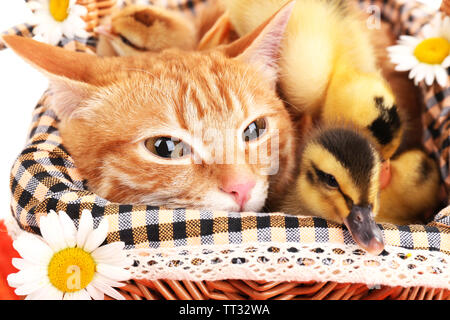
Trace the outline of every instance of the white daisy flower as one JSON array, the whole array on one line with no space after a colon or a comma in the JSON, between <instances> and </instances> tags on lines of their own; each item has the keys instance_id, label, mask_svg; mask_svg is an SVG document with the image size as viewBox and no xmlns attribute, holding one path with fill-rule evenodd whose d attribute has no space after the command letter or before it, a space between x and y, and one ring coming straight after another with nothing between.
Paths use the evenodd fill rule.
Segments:
<instances>
[{"instance_id":1,"label":"white daisy flower","mask_svg":"<svg viewBox=\"0 0 450 320\"><path fill-rule=\"evenodd\" d=\"M57 45L63 35L70 39L74 39L75 36L87 38L88 34L85 30L86 22L81 18L87 14L87 10L84 6L76 4L76 0L33 0L28 3L28 5L34 12L33 18L28 22L33 25L36 25L33 31L39 40L41 40L52 45Z\"/></svg>"},{"instance_id":2,"label":"white daisy flower","mask_svg":"<svg viewBox=\"0 0 450 320\"><path fill-rule=\"evenodd\" d=\"M102 219L97 229L93 229L93 218L90 210L84 210L79 221L79 227L77 231L73 222L66 213L61 211L58 214L52 210L47 216L40 217L40 228L42 237L26 232L13 242L13 247L18 251L22 258L14 258L11 263L21 271L9 275L7 279L10 286L16 288L15 293L28 299L47 299L51 300L70 299L84 300L89 299L102 300L105 294L115 299L125 299L114 287L120 287L124 285L121 281L129 280L131 276L129 271L125 269L131 265L131 259L127 258L123 242L116 242L101 246L106 238L108 230L108 219Z\"/></svg>"},{"instance_id":3,"label":"white daisy flower","mask_svg":"<svg viewBox=\"0 0 450 320\"><path fill-rule=\"evenodd\" d=\"M431 86L435 79L442 88L447 85L449 76L446 69L450 66L450 16L442 17L440 11L430 23L423 27L418 37L402 35L396 45L387 48L392 63L396 64L395 70L400 71L409 71L409 78L414 80L416 85L425 80L426 85Z\"/></svg>"}]
</instances>

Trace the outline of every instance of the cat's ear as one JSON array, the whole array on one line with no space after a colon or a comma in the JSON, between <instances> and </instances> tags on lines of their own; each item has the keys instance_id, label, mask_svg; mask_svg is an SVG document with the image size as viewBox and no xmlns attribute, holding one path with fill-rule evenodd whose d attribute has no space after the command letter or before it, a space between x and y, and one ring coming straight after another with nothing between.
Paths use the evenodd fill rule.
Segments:
<instances>
[{"instance_id":1,"label":"cat's ear","mask_svg":"<svg viewBox=\"0 0 450 320\"><path fill-rule=\"evenodd\" d=\"M229 45L225 45L222 49L225 54L229 57L233 57L247 63L253 64L257 67L275 83L278 70L278 61L281 47L287 25L296 1L290 1L281 8L271 17L250 33L240 38Z\"/></svg>"},{"instance_id":2,"label":"cat's ear","mask_svg":"<svg viewBox=\"0 0 450 320\"><path fill-rule=\"evenodd\" d=\"M46 44L27 38L11 35L6 35L1 37L2 41L23 59L44 74L50 80L51 98L51 106L60 118L68 117L80 104L80 102L92 95L96 89L94 73L99 72L98 67L98 58L89 54L69 51L64 49Z\"/></svg>"}]
</instances>

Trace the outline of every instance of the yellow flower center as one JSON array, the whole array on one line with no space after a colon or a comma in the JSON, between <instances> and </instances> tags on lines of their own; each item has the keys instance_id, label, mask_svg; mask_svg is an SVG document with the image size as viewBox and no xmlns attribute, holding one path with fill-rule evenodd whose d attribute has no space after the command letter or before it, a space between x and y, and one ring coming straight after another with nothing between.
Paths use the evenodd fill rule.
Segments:
<instances>
[{"instance_id":1,"label":"yellow flower center","mask_svg":"<svg viewBox=\"0 0 450 320\"><path fill-rule=\"evenodd\" d=\"M450 42L446 39L439 37L429 38L424 40L415 47L414 53L415 57L421 62L429 64L441 64L444 60L450 53Z\"/></svg>"},{"instance_id":2,"label":"yellow flower center","mask_svg":"<svg viewBox=\"0 0 450 320\"><path fill-rule=\"evenodd\" d=\"M69 6L70 0L49 0L49 9L52 16L56 21L61 22L65 20L68 16L69 12Z\"/></svg>"},{"instance_id":3,"label":"yellow flower center","mask_svg":"<svg viewBox=\"0 0 450 320\"><path fill-rule=\"evenodd\" d=\"M95 262L90 254L79 248L66 248L54 254L48 266L48 276L51 284L62 292L75 292L85 288L92 280L94 276L96 268Z\"/></svg>"}]
</instances>

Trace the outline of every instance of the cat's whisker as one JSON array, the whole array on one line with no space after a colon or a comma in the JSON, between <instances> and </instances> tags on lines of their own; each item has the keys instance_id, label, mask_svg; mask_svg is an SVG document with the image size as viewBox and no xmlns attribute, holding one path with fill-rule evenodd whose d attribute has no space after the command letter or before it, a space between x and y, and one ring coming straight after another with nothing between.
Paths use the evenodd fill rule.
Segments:
<instances>
[{"instance_id":1,"label":"cat's whisker","mask_svg":"<svg viewBox=\"0 0 450 320\"><path fill-rule=\"evenodd\" d=\"M248 79L247 78L247 73L249 72L250 68L250 66L247 66L247 68L242 77L242 81L240 83L239 87L238 92L242 94L243 93L248 92L247 90L249 83ZM245 88L243 88L244 83L245 81Z\"/></svg>"},{"instance_id":2,"label":"cat's whisker","mask_svg":"<svg viewBox=\"0 0 450 320\"><path fill-rule=\"evenodd\" d=\"M129 71L133 71L142 72L150 75L154 78L156 79L156 76L154 74L147 70L138 68L121 68L121 70Z\"/></svg>"}]
</instances>

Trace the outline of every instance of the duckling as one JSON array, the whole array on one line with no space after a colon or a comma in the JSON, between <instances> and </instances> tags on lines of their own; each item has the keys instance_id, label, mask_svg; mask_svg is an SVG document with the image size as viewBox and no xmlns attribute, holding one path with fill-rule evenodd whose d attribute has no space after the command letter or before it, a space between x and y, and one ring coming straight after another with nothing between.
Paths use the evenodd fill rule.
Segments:
<instances>
[{"instance_id":1,"label":"duckling","mask_svg":"<svg viewBox=\"0 0 450 320\"><path fill-rule=\"evenodd\" d=\"M384 179L385 181L381 187L380 198L380 209L376 218L377 221L401 225L424 223L426 219L426 212L436 210L440 203L440 177L438 167L435 161L426 155L422 150L416 149L411 149L400 154L390 161L390 176Z\"/></svg>"},{"instance_id":2,"label":"duckling","mask_svg":"<svg viewBox=\"0 0 450 320\"><path fill-rule=\"evenodd\" d=\"M415 149L405 151L388 162L390 168L386 169L386 162L381 162L381 157L371 139L366 133L350 126L331 126L325 129L316 129L314 133L307 137L301 151L299 170L294 187L286 195L277 209L288 214L317 216L332 221L346 225L356 243L370 253L377 254L383 250L384 244L381 232L376 223L389 223L400 225L423 223L427 212L436 209L440 203L439 190L441 184L437 164L421 150Z\"/></svg>"},{"instance_id":3,"label":"duckling","mask_svg":"<svg viewBox=\"0 0 450 320\"><path fill-rule=\"evenodd\" d=\"M399 146L402 139L403 125L392 91L378 69L375 51L370 41L370 36L359 11L346 1L332 0L297 0L288 24L281 54L279 87L282 95L293 108L294 112L307 113L326 124L341 121L351 122L363 129L374 138L374 141L384 160L391 158ZM243 36L260 25L268 17L289 0L227 0L225 4L230 21L239 36Z\"/></svg>"},{"instance_id":4,"label":"duckling","mask_svg":"<svg viewBox=\"0 0 450 320\"><path fill-rule=\"evenodd\" d=\"M325 129L318 129L307 139L302 148L298 174L295 185L281 202L280 210L289 214L318 216L339 223L346 225L356 243L371 254L378 254L384 249L384 241L381 231L375 222L379 209L379 187L380 157L375 147L366 134L355 128L343 126L331 126Z\"/></svg>"},{"instance_id":5,"label":"duckling","mask_svg":"<svg viewBox=\"0 0 450 320\"><path fill-rule=\"evenodd\" d=\"M197 34L194 22L189 19L178 12L155 6L135 5L129 5L113 14L109 23L105 22L94 30L100 35L97 49L97 53L102 56L116 56L134 55L149 51L160 51L172 47L176 47L185 50L193 50L197 44Z\"/></svg>"}]
</instances>

